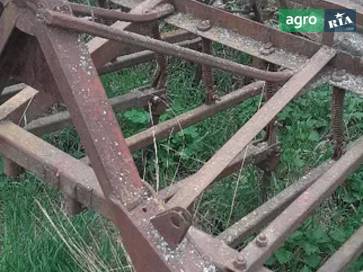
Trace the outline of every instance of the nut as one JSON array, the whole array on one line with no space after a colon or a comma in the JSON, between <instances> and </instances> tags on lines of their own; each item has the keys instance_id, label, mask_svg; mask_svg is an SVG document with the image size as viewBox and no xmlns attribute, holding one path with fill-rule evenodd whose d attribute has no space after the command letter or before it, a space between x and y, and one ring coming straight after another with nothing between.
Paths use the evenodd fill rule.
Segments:
<instances>
[{"instance_id":1,"label":"nut","mask_svg":"<svg viewBox=\"0 0 363 272\"><path fill-rule=\"evenodd\" d=\"M202 20L202 22L201 20L197 26L197 29L200 31L209 31L207 30L211 29L212 26L210 21L208 20Z\"/></svg>"},{"instance_id":2,"label":"nut","mask_svg":"<svg viewBox=\"0 0 363 272\"><path fill-rule=\"evenodd\" d=\"M268 240L266 234L260 234L256 239L256 243L258 247L263 247L267 246L268 242Z\"/></svg>"},{"instance_id":3,"label":"nut","mask_svg":"<svg viewBox=\"0 0 363 272\"><path fill-rule=\"evenodd\" d=\"M260 54L264 55L268 55L272 54L275 50L275 48L274 48L272 43L270 42L269 42L265 44L264 45L260 50Z\"/></svg>"},{"instance_id":4,"label":"nut","mask_svg":"<svg viewBox=\"0 0 363 272\"><path fill-rule=\"evenodd\" d=\"M247 260L242 256L238 256L236 260L234 260L233 265L236 269L241 270L245 270L247 267Z\"/></svg>"}]
</instances>

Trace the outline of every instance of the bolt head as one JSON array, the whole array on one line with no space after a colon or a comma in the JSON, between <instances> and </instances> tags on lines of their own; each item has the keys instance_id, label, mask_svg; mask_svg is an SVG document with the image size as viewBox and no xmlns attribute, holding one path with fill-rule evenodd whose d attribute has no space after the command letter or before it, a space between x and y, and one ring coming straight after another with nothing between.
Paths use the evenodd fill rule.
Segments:
<instances>
[{"instance_id":1,"label":"bolt head","mask_svg":"<svg viewBox=\"0 0 363 272\"><path fill-rule=\"evenodd\" d=\"M263 47L260 50L260 54L264 55L268 55L272 54L275 50L275 48L274 48L272 43L270 42L266 42L268 43L265 43Z\"/></svg>"},{"instance_id":2,"label":"bolt head","mask_svg":"<svg viewBox=\"0 0 363 272\"><path fill-rule=\"evenodd\" d=\"M197 26L197 29L200 31L209 31L207 30L211 29L212 26L210 21L208 20L202 20L202 22L201 20Z\"/></svg>"},{"instance_id":3,"label":"bolt head","mask_svg":"<svg viewBox=\"0 0 363 272\"><path fill-rule=\"evenodd\" d=\"M343 70L338 70L334 72L333 73L331 77L331 80L334 82L339 82L346 81L348 78L347 73L345 69L341 69Z\"/></svg>"},{"instance_id":4,"label":"bolt head","mask_svg":"<svg viewBox=\"0 0 363 272\"><path fill-rule=\"evenodd\" d=\"M256 239L256 243L258 247L263 247L267 246L268 242L268 239L266 235L267 234L263 234L263 233L259 235Z\"/></svg>"},{"instance_id":5,"label":"bolt head","mask_svg":"<svg viewBox=\"0 0 363 272\"><path fill-rule=\"evenodd\" d=\"M264 48L267 49L271 49L273 46L274 45L270 42L266 42L268 43L265 43Z\"/></svg>"},{"instance_id":6,"label":"bolt head","mask_svg":"<svg viewBox=\"0 0 363 272\"><path fill-rule=\"evenodd\" d=\"M247 260L242 256L238 256L236 260L234 260L233 265L236 269L241 270L245 270L247 267Z\"/></svg>"}]
</instances>

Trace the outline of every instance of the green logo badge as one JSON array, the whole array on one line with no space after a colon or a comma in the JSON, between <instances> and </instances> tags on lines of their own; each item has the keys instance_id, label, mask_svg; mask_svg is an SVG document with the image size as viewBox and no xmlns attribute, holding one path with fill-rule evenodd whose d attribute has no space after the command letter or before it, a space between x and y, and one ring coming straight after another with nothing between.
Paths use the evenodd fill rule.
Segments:
<instances>
[{"instance_id":1,"label":"green logo badge","mask_svg":"<svg viewBox=\"0 0 363 272\"><path fill-rule=\"evenodd\" d=\"M288 32L323 32L325 23L325 9L279 9L279 26L281 31Z\"/></svg>"}]
</instances>

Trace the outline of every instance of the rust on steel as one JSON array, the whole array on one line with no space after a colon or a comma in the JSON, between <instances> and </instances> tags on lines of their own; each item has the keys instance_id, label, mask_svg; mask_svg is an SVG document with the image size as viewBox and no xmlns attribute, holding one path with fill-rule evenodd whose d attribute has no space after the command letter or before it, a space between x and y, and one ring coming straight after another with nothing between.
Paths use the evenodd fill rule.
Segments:
<instances>
[{"instance_id":1,"label":"rust on steel","mask_svg":"<svg viewBox=\"0 0 363 272\"><path fill-rule=\"evenodd\" d=\"M329 161L312 170L300 179L272 198L254 210L230 227L217 236L218 238L224 241L229 245L233 247L238 247L242 241L252 234L256 233L264 226L276 217L292 202L310 186L316 182L318 178L322 176L333 164L333 161Z\"/></svg>"},{"instance_id":2,"label":"rust on steel","mask_svg":"<svg viewBox=\"0 0 363 272\"><path fill-rule=\"evenodd\" d=\"M337 252L326 261L323 265L317 272L334 272L345 271L351 263L361 255L363 251L363 226L357 230L341 248L339 248Z\"/></svg>"},{"instance_id":3,"label":"rust on steel","mask_svg":"<svg viewBox=\"0 0 363 272\"><path fill-rule=\"evenodd\" d=\"M228 165L257 135L263 128L265 128L278 113L285 108L288 103L299 94L302 89L334 58L336 51L327 47L322 47L305 65L300 71L296 74L279 90L261 108L220 150L216 152L214 156L206 163L202 167L195 176L195 182L193 186L185 187L178 191L168 203L169 207L181 206L182 207L189 207L195 200L218 176Z\"/></svg>"},{"instance_id":4,"label":"rust on steel","mask_svg":"<svg viewBox=\"0 0 363 272\"><path fill-rule=\"evenodd\" d=\"M157 90L152 88L150 89L137 89L130 92L124 95L114 97L109 99L110 104L115 112L121 112L126 111L133 108L142 108L146 106L153 97L158 96L162 94L162 90ZM72 126L72 120L70 115L68 111L60 111L60 112L33 120L25 126L26 129L37 135L40 135L57 131L63 129L63 128Z\"/></svg>"},{"instance_id":5,"label":"rust on steel","mask_svg":"<svg viewBox=\"0 0 363 272\"><path fill-rule=\"evenodd\" d=\"M67 3L67 5L75 15L86 15L104 19L109 20L118 21L122 21L138 23L143 23L157 20L170 14L174 12L174 8L173 5L165 4L159 7L157 11L145 14L133 14L120 11L112 10L96 7L75 3Z\"/></svg>"},{"instance_id":6,"label":"rust on steel","mask_svg":"<svg viewBox=\"0 0 363 272\"><path fill-rule=\"evenodd\" d=\"M215 104L209 105L203 105L196 108L195 109L180 115L174 118L153 126L126 139L127 145L132 152L152 144L155 138L159 140L168 137L170 134L175 133L185 128L201 121L218 113L238 104L247 99L255 96L261 93L265 82L258 81L244 87L228 94L220 98ZM88 158L83 161L88 164Z\"/></svg>"},{"instance_id":7,"label":"rust on steel","mask_svg":"<svg viewBox=\"0 0 363 272\"><path fill-rule=\"evenodd\" d=\"M280 82L288 79L294 74L290 71L278 72L271 72L265 71L224 59L206 54L187 48L180 47L132 32L105 26L105 25L94 22L87 21L54 11L46 10L48 11L44 11L45 20L48 25L56 26L61 28L74 30L80 32L87 33L111 40L122 42L152 50L159 53L183 58L187 60L217 68L240 75L272 82Z\"/></svg>"},{"instance_id":8,"label":"rust on steel","mask_svg":"<svg viewBox=\"0 0 363 272\"><path fill-rule=\"evenodd\" d=\"M265 161L270 158L271 154L275 152L279 148L278 145L270 146L266 143L262 143L257 145L249 145L247 149L241 152L228 166L217 178L218 179L223 178L232 174L240 169L242 165L255 164ZM185 179L181 180L169 186L158 192L159 197L167 202L178 190L187 184L192 185L194 180L192 175Z\"/></svg>"},{"instance_id":9,"label":"rust on steel","mask_svg":"<svg viewBox=\"0 0 363 272\"><path fill-rule=\"evenodd\" d=\"M164 20L168 23L191 32L204 38L206 38L225 45L240 51L245 52L252 56L280 66L289 68L293 70L299 69L305 62L309 58L319 49L320 43L290 33L282 32L277 29L253 21L204 4L200 2L192 0L175 0L174 3L176 10L175 15L169 16ZM363 95L362 81L362 77L361 73L363 66L359 56L352 55L348 52L342 51L338 51L336 57L324 71L325 77L320 79L319 83L327 82L335 86ZM333 81L329 81L334 69L343 70L347 75L347 80L338 83ZM197 27L200 21L205 19L208 19L212 25L211 29L207 31L199 31ZM265 45L270 43L275 50L269 54L261 54L260 49Z\"/></svg>"},{"instance_id":10,"label":"rust on steel","mask_svg":"<svg viewBox=\"0 0 363 272\"><path fill-rule=\"evenodd\" d=\"M306 217L310 215L311 211L321 203L325 199L332 194L339 185L343 183L345 179L363 163L363 137L356 141L346 153L326 172L311 186L306 190L293 202L261 232L269 243L264 247L259 246L256 242L258 237L249 243L239 254L245 256L248 261L248 266L246 271L254 271L264 263L268 258L299 225Z\"/></svg>"},{"instance_id":11,"label":"rust on steel","mask_svg":"<svg viewBox=\"0 0 363 272\"><path fill-rule=\"evenodd\" d=\"M59 0L0 0L0 67L3 71L0 76L1 97L0 112L0 152L4 158L5 174L16 177L26 169L64 193L65 208L69 215L79 213L86 207L93 209L112 221L119 230L124 244L136 271L166 272L185 271L195 272L220 271L240 272L245 271L270 272L263 264L324 199L330 196L363 161L363 138L358 139L345 153L343 115L345 90L351 90L363 95L361 57L333 48L334 34L325 35L321 43L286 33L193 0L113 0L131 8L129 12L104 9L109 5L104 1L98 1L103 8L91 7ZM312 82L328 82L334 87L332 95L332 126L334 145L334 157L314 169L215 237L195 228L189 207L216 180L242 170L246 164L255 164L262 169L280 152L280 145L274 136L276 127L264 143L254 141L259 132L271 124L278 114ZM261 94L272 85L280 90L268 90L267 101L233 137L194 174L156 192L138 173L132 153L174 133ZM114 112L146 107L155 100L164 103L167 88L168 56L174 56L197 64L201 67L207 96L206 103L171 119L157 124L126 139L123 135ZM127 94L109 99L98 75L153 60L157 62L152 86L132 91ZM37 136L74 125L88 156L79 161L48 143ZM363 251L361 227L318 271L342 271ZM272 72L213 56L212 42L226 45L277 66ZM244 86L216 99L212 69L221 69L237 75L260 80ZM358 23L362 21L362 5L354 0L314 0L309 4L319 7L335 7L356 8ZM166 22L180 29L169 33L160 33L159 22ZM65 105L67 110L48 115L47 109L58 103ZM86 44L79 38L79 32L97 36ZM253 233L258 235L239 251L235 249L245 242ZM98 23L77 17L86 15L100 19ZM2 91L3 87L20 82L27 83ZM111 26L100 23L105 21L113 22Z\"/></svg>"}]
</instances>

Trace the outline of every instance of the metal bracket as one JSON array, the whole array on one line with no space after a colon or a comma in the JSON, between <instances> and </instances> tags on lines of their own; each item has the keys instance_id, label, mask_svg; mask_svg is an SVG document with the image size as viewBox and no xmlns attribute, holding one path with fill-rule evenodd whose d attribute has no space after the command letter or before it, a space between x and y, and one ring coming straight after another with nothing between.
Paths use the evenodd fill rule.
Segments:
<instances>
[{"instance_id":1,"label":"metal bracket","mask_svg":"<svg viewBox=\"0 0 363 272\"><path fill-rule=\"evenodd\" d=\"M184 238L192 224L192 217L188 211L180 207L176 207L169 210L163 212L157 215L150 220L154 227L158 230L160 234L165 240L172 249L175 249L181 242Z\"/></svg>"}]
</instances>

